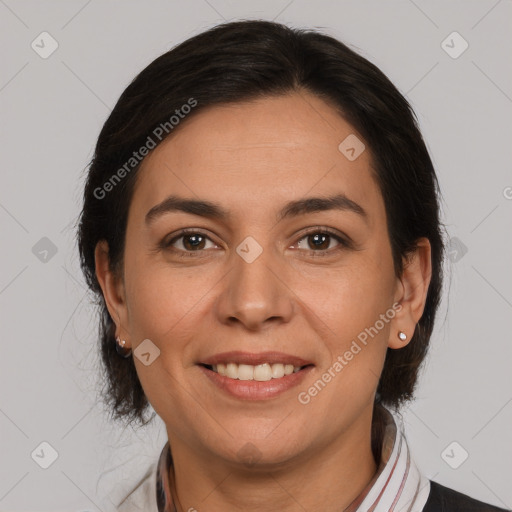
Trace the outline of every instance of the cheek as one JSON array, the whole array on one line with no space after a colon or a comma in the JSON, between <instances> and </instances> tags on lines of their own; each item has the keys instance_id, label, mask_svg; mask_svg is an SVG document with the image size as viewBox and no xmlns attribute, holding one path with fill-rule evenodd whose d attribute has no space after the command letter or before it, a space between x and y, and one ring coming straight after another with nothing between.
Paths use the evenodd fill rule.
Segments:
<instances>
[{"instance_id":1,"label":"cheek","mask_svg":"<svg viewBox=\"0 0 512 512\"><path fill-rule=\"evenodd\" d=\"M315 403L311 409L321 415L324 408L333 405L347 411L352 411L363 404L369 403L377 386L386 355L390 327L394 312L392 306L391 279L365 264L361 269L353 267L339 275L338 279L332 279L309 290L309 302L315 314L328 329L322 337L329 354L323 363L315 382L311 388L303 390ZM319 380L328 383L325 387Z\"/></svg>"},{"instance_id":2,"label":"cheek","mask_svg":"<svg viewBox=\"0 0 512 512\"><path fill-rule=\"evenodd\" d=\"M190 399L189 394L183 392L183 383L184 361L188 361L187 348L197 333L201 301L206 292L205 276L192 280L181 272L164 266L146 262L143 266L134 260L126 263L126 270L127 298L129 317L129 330L134 351L143 340L149 339L160 351L158 357L147 367L141 361L135 360L138 376L145 393L152 406L159 415L165 418L169 410L183 410Z\"/></svg>"},{"instance_id":3,"label":"cheek","mask_svg":"<svg viewBox=\"0 0 512 512\"><path fill-rule=\"evenodd\" d=\"M174 339L176 334L180 334L194 316L196 310L207 293L213 286L215 281L208 279L208 275L196 271L195 274L162 264L145 261L137 261L134 257L133 261L127 261L125 275L127 303L129 315L130 330L133 334L137 343L139 339L150 338L157 346L170 336Z\"/></svg>"},{"instance_id":4,"label":"cheek","mask_svg":"<svg viewBox=\"0 0 512 512\"><path fill-rule=\"evenodd\" d=\"M360 254L353 262L330 273L329 279L309 279L309 289L303 291L308 295L308 302L315 314L328 329L322 337L329 354L322 366L319 379L330 382L314 407L321 409L326 404L334 403L349 409L355 405L350 403L356 396L360 399L354 401L364 403L370 400L377 385L386 354L391 320L394 316L392 304L394 276L390 261L383 262L370 255L362 258ZM313 394L318 390L312 389Z\"/></svg>"},{"instance_id":5,"label":"cheek","mask_svg":"<svg viewBox=\"0 0 512 512\"><path fill-rule=\"evenodd\" d=\"M358 255L345 265L330 270L322 269L316 269L309 271L307 275L302 273L301 278L294 283L293 288L298 291L297 295L304 298L317 315L337 334L343 339L354 337L360 332L374 324L392 305L394 278L391 264L380 262L374 258Z\"/></svg>"},{"instance_id":6,"label":"cheek","mask_svg":"<svg viewBox=\"0 0 512 512\"><path fill-rule=\"evenodd\" d=\"M194 310L195 303L199 301L201 297L194 294L185 294L177 288L165 287L164 289L154 288L148 290L149 293L140 293L133 302L133 313L131 317L132 330L140 339L149 338L162 349L168 347L170 339L174 349L178 349L180 345L180 338L187 338L186 334L189 330L186 326L197 325Z\"/></svg>"}]
</instances>

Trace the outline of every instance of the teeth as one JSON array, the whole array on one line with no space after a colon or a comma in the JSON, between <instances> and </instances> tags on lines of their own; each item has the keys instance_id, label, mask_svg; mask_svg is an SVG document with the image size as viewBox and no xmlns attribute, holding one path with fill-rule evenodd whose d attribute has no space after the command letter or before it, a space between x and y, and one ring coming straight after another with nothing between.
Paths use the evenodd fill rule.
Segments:
<instances>
[{"instance_id":1,"label":"teeth","mask_svg":"<svg viewBox=\"0 0 512 512\"><path fill-rule=\"evenodd\" d=\"M233 363L230 363L226 365L226 370L224 374L222 374L226 376L233 379L238 379L238 365Z\"/></svg>"},{"instance_id":2,"label":"teeth","mask_svg":"<svg viewBox=\"0 0 512 512\"><path fill-rule=\"evenodd\" d=\"M272 379L272 370L270 364L262 364L254 367L254 380L259 381L268 381Z\"/></svg>"},{"instance_id":3,"label":"teeth","mask_svg":"<svg viewBox=\"0 0 512 512\"><path fill-rule=\"evenodd\" d=\"M271 369L273 378L280 378L284 376L285 374L284 366L281 364L273 364Z\"/></svg>"},{"instance_id":4,"label":"teeth","mask_svg":"<svg viewBox=\"0 0 512 512\"><path fill-rule=\"evenodd\" d=\"M302 367L295 367L289 363L285 365L280 363L270 364L266 363L254 366L245 364L227 363L229 364L223 364L213 365L212 369L220 375L228 377L232 379L244 380L267 381L280 378L298 372Z\"/></svg>"},{"instance_id":5,"label":"teeth","mask_svg":"<svg viewBox=\"0 0 512 512\"><path fill-rule=\"evenodd\" d=\"M239 365L238 366L238 379L241 380L254 380L254 367L249 365L241 364Z\"/></svg>"}]
</instances>

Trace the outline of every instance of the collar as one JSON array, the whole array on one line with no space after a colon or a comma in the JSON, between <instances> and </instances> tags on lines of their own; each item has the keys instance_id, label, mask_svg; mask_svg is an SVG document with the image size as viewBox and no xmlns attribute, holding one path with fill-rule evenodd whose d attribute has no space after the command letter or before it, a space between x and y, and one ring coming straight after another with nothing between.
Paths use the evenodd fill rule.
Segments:
<instances>
[{"instance_id":1,"label":"collar","mask_svg":"<svg viewBox=\"0 0 512 512\"><path fill-rule=\"evenodd\" d=\"M385 424L380 461L376 474L355 500L343 512L421 512L428 498L430 491L430 481L420 473L411 456L402 421L391 413L388 409L384 408ZM169 484L171 475L172 459L169 442L167 442L160 455L156 469L156 496L158 512L177 512L173 502Z\"/></svg>"}]
</instances>

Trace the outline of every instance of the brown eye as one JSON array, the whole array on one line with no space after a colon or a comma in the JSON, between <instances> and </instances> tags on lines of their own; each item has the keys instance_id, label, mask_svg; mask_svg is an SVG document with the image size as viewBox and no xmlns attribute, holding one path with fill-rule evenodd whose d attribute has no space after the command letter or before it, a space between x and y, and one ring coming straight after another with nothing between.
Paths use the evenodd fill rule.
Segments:
<instances>
[{"instance_id":1,"label":"brown eye","mask_svg":"<svg viewBox=\"0 0 512 512\"><path fill-rule=\"evenodd\" d=\"M312 250L319 249L329 249L330 243L332 239L331 235L322 233L318 233L311 235L307 235L306 239L308 240L309 244L309 248L314 249Z\"/></svg>"},{"instance_id":2,"label":"brown eye","mask_svg":"<svg viewBox=\"0 0 512 512\"><path fill-rule=\"evenodd\" d=\"M190 250L191 251L199 249L204 249L206 239L207 238L200 234L194 234L192 235L185 235L181 237L183 240L182 244L186 250Z\"/></svg>"},{"instance_id":3,"label":"brown eye","mask_svg":"<svg viewBox=\"0 0 512 512\"><path fill-rule=\"evenodd\" d=\"M182 231L180 234L167 241L164 240L161 245L162 248L171 250L180 253L185 253L200 252L217 246L204 234L197 231ZM212 245L208 245L209 242Z\"/></svg>"},{"instance_id":4,"label":"brown eye","mask_svg":"<svg viewBox=\"0 0 512 512\"><path fill-rule=\"evenodd\" d=\"M348 247L349 244L340 236L324 229L325 230L319 230L308 233L297 242L297 248L312 252L325 252L339 248Z\"/></svg>"}]
</instances>

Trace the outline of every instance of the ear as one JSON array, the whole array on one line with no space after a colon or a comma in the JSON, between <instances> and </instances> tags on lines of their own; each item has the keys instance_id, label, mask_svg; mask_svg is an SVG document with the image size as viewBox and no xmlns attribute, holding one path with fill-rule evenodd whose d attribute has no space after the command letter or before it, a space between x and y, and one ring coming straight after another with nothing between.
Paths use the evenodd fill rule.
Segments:
<instances>
[{"instance_id":1,"label":"ear","mask_svg":"<svg viewBox=\"0 0 512 512\"><path fill-rule=\"evenodd\" d=\"M113 272L110 265L108 243L104 240L100 240L95 247L95 263L96 275L104 296L105 302L109 313L116 325L116 332L119 337L126 340L125 348L130 348L130 342L126 339L128 332L125 328L128 324L127 320L128 318L124 286L122 279Z\"/></svg>"},{"instance_id":2,"label":"ear","mask_svg":"<svg viewBox=\"0 0 512 512\"><path fill-rule=\"evenodd\" d=\"M402 348L409 343L413 336L416 325L423 314L432 271L431 258L431 246L429 240L423 237L417 240L417 248L408 257L404 259L404 269L401 277L397 279L397 286L395 296L395 301L401 305L401 309L398 310L393 320L388 347L394 349L398 349ZM398 337L399 330L406 334L407 339L403 341Z\"/></svg>"}]
</instances>

